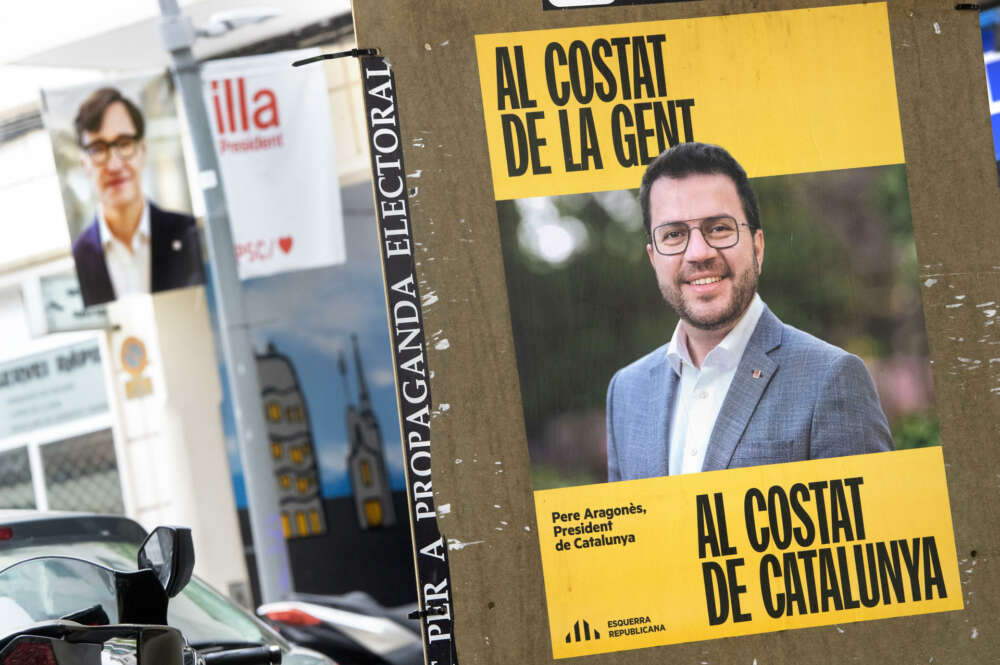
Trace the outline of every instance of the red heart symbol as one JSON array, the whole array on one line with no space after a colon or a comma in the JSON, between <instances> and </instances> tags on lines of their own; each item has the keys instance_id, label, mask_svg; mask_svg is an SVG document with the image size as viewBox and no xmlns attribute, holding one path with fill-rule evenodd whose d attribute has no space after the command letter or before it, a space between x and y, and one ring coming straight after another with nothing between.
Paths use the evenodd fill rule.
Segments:
<instances>
[{"instance_id":1,"label":"red heart symbol","mask_svg":"<svg viewBox=\"0 0 1000 665\"><path fill-rule=\"evenodd\" d=\"M287 254L290 250L292 246L293 240L292 236L287 236L279 238L279 245L283 252Z\"/></svg>"}]
</instances>

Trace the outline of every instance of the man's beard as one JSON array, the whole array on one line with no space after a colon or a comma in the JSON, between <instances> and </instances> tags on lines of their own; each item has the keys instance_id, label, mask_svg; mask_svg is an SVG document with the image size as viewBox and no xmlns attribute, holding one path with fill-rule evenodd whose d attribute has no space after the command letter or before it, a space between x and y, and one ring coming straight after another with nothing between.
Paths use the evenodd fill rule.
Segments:
<instances>
[{"instance_id":1,"label":"man's beard","mask_svg":"<svg viewBox=\"0 0 1000 665\"><path fill-rule=\"evenodd\" d=\"M723 311L711 316L699 316L689 306L679 286L672 286L659 285L662 296L678 315L683 320L693 327L702 330L709 331L721 329L735 324L747 309L756 292L759 278L759 267L755 255L752 263L738 278L734 278L732 297L729 304ZM732 273L727 264L725 273L721 275L722 278L731 277Z\"/></svg>"}]
</instances>

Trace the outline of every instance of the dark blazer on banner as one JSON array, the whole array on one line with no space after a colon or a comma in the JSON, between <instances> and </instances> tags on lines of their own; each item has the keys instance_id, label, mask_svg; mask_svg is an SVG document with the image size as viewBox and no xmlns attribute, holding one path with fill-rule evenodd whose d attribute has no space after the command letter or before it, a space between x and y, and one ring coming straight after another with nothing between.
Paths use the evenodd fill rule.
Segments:
<instances>
[{"instance_id":1,"label":"dark blazer on banner","mask_svg":"<svg viewBox=\"0 0 1000 665\"><path fill-rule=\"evenodd\" d=\"M151 281L151 292L157 292L182 287L199 285L205 283L205 276L199 237L195 220L189 215L163 210L149 202L150 211ZM114 300L115 296L100 240L99 223L96 217L74 242L73 253L82 296L85 306L99 304Z\"/></svg>"}]
</instances>

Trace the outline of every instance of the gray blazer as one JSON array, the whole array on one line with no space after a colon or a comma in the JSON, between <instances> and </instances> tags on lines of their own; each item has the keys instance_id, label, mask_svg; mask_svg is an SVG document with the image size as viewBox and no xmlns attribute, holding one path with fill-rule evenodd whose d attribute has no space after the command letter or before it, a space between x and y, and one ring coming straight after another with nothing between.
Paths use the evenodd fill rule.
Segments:
<instances>
[{"instance_id":1,"label":"gray blazer","mask_svg":"<svg viewBox=\"0 0 1000 665\"><path fill-rule=\"evenodd\" d=\"M766 306L742 357L711 434L702 469L706 471L893 450L893 441L871 377L861 359L780 321ZM615 481L668 475L672 411L679 378L668 362L665 345L616 372L610 383L607 398L607 440L608 481Z\"/></svg>"}]
</instances>

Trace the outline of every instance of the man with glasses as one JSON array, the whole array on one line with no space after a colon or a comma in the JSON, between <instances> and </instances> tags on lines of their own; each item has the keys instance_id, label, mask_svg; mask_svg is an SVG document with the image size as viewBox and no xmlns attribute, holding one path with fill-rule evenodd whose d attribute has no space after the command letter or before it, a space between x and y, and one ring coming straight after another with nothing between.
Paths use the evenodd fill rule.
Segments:
<instances>
[{"instance_id":1,"label":"man with glasses","mask_svg":"<svg viewBox=\"0 0 1000 665\"><path fill-rule=\"evenodd\" d=\"M646 250L663 297L680 317L670 342L617 372L609 384L607 400L607 456L609 481L632 479L893 450L892 438L869 372L859 358L779 321L756 293L765 250L757 201L743 168L722 147L688 142L670 148L649 164L641 182L640 200L649 241Z\"/></svg>"},{"instance_id":2,"label":"man with glasses","mask_svg":"<svg viewBox=\"0 0 1000 665\"><path fill-rule=\"evenodd\" d=\"M96 217L74 242L73 253L85 306L100 304L132 293L148 293L205 283L199 238L195 222L191 216L162 210L142 197L142 177L146 155L144 118L137 106L114 88L102 88L91 94L79 108L74 124L78 143L83 151L82 165L97 195L99 206Z\"/></svg>"}]
</instances>

